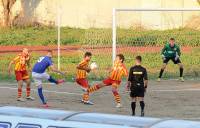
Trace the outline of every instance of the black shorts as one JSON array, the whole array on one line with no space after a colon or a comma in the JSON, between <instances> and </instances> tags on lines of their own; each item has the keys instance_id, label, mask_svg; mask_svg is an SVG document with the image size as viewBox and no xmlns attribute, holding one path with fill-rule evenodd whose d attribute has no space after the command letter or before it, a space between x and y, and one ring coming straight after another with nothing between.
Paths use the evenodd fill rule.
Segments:
<instances>
[{"instance_id":1,"label":"black shorts","mask_svg":"<svg viewBox=\"0 0 200 128\"><path fill-rule=\"evenodd\" d=\"M172 60L174 64L178 64L182 62L180 61L179 57L176 61L175 58L175 57L171 58L165 58L165 60L163 60L163 63L167 64L170 60Z\"/></svg>"},{"instance_id":2,"label":"black shorts","mask_svg":"<svg viewBox=\"0 0 200 128\"><path fill-rule=\"evenodd\" d=\"M130 91L131 89L130 96L131 97L144 97L145 93L145 90L144 85L137 86L135 85L131 85Z\"/></svg>"}]
</instances>

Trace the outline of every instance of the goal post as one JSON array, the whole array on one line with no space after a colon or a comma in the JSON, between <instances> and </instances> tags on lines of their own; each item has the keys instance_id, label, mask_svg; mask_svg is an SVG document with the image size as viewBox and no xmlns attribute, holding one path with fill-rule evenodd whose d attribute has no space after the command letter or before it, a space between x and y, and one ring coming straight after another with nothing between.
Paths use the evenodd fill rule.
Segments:
<instances>
[{"instance_id":1,"label":"goal post","mask_svg":"<svg viewBox=\"0 0 200 128\"><path fill-rule=\"evenodd\" d=\"M116 18L117 16L117 12L131 12L129 11L136 12L182 12L195 11L199 11L200 13L200 8L113 8L112 15L112 61L113 63L116 57L117 51L117 20L116 22L117 18Z\"/></svg>"}]
</instances>

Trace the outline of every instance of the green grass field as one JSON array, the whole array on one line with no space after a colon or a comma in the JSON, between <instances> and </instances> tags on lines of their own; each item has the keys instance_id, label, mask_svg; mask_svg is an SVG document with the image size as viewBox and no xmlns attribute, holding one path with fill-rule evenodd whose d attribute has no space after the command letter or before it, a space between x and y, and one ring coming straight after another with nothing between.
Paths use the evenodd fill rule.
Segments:
<instances>
[{"instance_id":1,"label":"green grass field","mask_svg":"<svg viewBox=\"0 0 200 128\"><path fill-rule=\"evenodd\" d=\"M153 49L164 45L170 37L176 38L178 44L184 47L190 47L190 50L183 50L183 54L181 58L185 68L185 77L189 79L194 79L199 78L200 74L200 68L199 70L200 60L200 31L188 29L178 29L162 31L152 30L146 30L138 31L130 29L118 29L118 34L117 39L119 48L126 48L119 51L124 53L126 58L125 63L129 69L134 63L134 57L137 55L142 55L143 59L143 65L148 69L150 78L155 79L158 75L162 62L159 49ZM69 81L75 74L75 68L78 63L81 59L84 52L88 50L93 52L93 60L96 61L100 68L95 72L88 75L92 79L101 79L107 75L107 69L112 65L111 54L111 49L105 49L105 47L111 47L112 43L111 29L89 29L67 28L61 28L61 41L62 45L76 45L80 46L80 49L69 51L68 52L64 51L61 52L61 66L62 70L68 71L67 77ZM48 48L51 44L55 45L57 43L56 28L52 28L42 27L39 28L35 27L29 27L25 28L19 28L5 29L4 31L0 31L0 45L4 45L13 46L17 45L30 46L37 45L35 46L44 45ZM9 62L17 53L4 53L0 55L0 72L1 80L7 81L14 80L14 76L8 78L7 71L7 67ZM165 74L164 73L164 78L177 78L179 74L179 69L174 65L170 62ZM33 51L32 53L32 65L35 63L38 57L44 54ZM136 46L136 48L145 47L150 47L151 51L146 50L134 51ZM55 55L54 59L55 63L57 59ZM96 47L100 49L92 49ZM59 77L55 73L54 76Z\"/></svg>"},{"instance_id":2,"label":"green grass field","mask_svg":"<svg viewBox=\"0 0 200 128\"><path fill-rule=\"evenodd\" d=\"M179 28L181 29L166 30L162 31L156 30L145 30L121 29L117 29L117 32L118 44L128 45L135 46L162 46L170 37L174 37L181 46L200 46L199 40L200 38L200 31L184 28ZM19 28L3 29L0 33L0 45L48 45L57 44L57 28L55 27L27 27L25 28ZM112 30L110 29L84 29L64 27L65 28L61 28L61 41L63 45L72 45L83 44L100 45L98 44L105 45L111 45L112 41Z\"/></svg>"}]
</instances>

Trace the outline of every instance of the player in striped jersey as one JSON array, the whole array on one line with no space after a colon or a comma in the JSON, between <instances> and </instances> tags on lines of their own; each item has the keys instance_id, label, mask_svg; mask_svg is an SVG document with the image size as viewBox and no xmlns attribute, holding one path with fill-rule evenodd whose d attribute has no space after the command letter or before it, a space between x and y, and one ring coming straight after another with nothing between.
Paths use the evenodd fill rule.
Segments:
<instances>
[{"instance_id":1,"label":"player in striped jersey","mask_svg":"<svg viewBox=\"0 0 200 128\"><path fill-rule=\"evenodd\" d=\"M99 84L95 85L94 86L89 88L88 91L90 93L91 93L98 90L103 87L108 86L112 86L112 92L115 98L116 103L117 103L116 107L118 108L122 107L119 93L118 92L118 88L121 82L123 76L128 76L128 72L124 64L124 62L123 64L125 58L124 58L123 54L118 54L115 61L114 65L111 70L110 75L107 79L103 80L103 82Z\"/></svg>"},{"instance_id":2,"label":"player in striped jersey","mask_svg":"<svg viewBox=\"0 0 200 128\"><path fill-rule=\"evenodd\" d=\"M89 63L91 59L92 55L92 53L88 52L86 52L82 61L78 64L76 68L77 68L76 76L76 80L77 84L81 86L81 87L84 92L82 98L82 102L85 104L93 105L93 103L89 101L89 93L87 91L88 87L89 89L89 84L87 78L87 72L88 74L91 70L89 66Z\"/></svg>"},{"instance_id":3,"label":"player in striped jersey","mask_svg":"<svg viewBox=\"0 0 200 128\"><path fill-rule=\"evenodd\" d=\"M34 100L34 98L30 96L30 90L31 92L30 84L30 80L29 75L27 70L27 66L30 67L30 57L29 52L27 48L24 48L22 51L22 53L15 57L9 64L8 68L9 76L11 73L11 65L13 64L16 66L14 67L16 79L18 83L18 96L17 101L24 101L26 100L22 98L22 90L23 82L25 82L27 86L26 87L26 99L30 100Z\"/></svg>"}]
</instances>

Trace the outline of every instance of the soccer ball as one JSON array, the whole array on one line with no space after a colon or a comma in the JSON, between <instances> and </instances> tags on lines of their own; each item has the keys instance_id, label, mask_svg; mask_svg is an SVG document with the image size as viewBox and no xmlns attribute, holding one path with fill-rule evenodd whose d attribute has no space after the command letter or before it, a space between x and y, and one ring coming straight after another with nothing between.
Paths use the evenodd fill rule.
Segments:
<instances>
[{"instance_id":1,"label":"soccer ball","mask_svg":"<svg viewBox=\"0 0 200 128\"><path fill-rule=\"evenodd\" d=\"M92 62L90 66L90 69L93 70L98 68L98 64L97 66L96 62Z\"/></svg>"}]
</instances>

